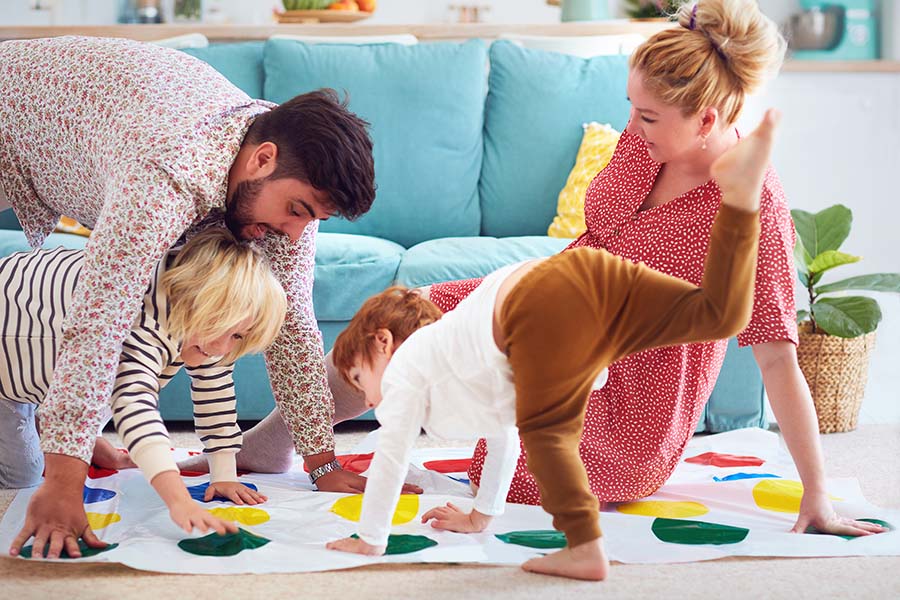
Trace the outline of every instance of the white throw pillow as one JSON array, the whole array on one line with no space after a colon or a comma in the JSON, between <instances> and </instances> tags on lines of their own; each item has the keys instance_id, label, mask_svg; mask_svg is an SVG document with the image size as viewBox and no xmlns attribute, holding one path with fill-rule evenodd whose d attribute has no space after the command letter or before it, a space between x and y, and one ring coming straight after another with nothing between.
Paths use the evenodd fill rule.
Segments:
<instances>
[{"instance_id":1,"label":"white throw pillow","mask_svg":"<svg viewBox=\"0 0 900 600\"><path fill-rule=\"evenodd\" d=\"M625 34L588 36L539 36L520 34L501 34L498 39L505 39L525 48L549 51L586 58L604 55L627 55L632 53L646 38L638 33Z\"/></svg>"},{"instance_id":2,"label":"white throw pillow","mask_svg":"<svg viewBox=\"0 0 900 600\"><path fill-rule=\"evenodd\" d=\"M322 43L329 44L356 44L360 45L373 44L394 43L404 45L416 45L419 41L414 35L410 34L382 35L360 36L325 36L303 35L294 35L278 34L270 37L270 39L277 39L292 40L310 44Z\"/></svg>"},{"instance_id":3,"label":"white throw pillow","mask_svg":"<svg viewBox=\"0 0 900 600\"><path fill-rule=\"evenodd\" d=\"M150 41L149 43L169 48L177 49L196 48L205 48L209 46L209 40L205 35L198 33L192 33L173 37Z\"/></svg>"}]
</instances>

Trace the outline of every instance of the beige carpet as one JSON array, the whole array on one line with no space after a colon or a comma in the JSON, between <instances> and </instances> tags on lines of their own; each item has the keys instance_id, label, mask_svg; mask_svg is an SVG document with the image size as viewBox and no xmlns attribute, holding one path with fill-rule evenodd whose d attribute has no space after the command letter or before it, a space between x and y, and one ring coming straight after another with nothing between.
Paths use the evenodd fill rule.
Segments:
<instances>
[{"instance_id":1,"label":"beige carpet","mask_svg":"<svg viewBox=\"0 0 900 600\"><path fill-rule=\"evenodd\" d=\"M0 597L12 600L57 597L125 600L131 598L193 600L307 598L407 598L411 600L447 598L514 598L518 600L562 598L723 598L807 598L900 599L900 557L877 557L871 558L781 559L739 558L675 565L613 565L609 580L600 584L578 582L529 574L510 567L470 566L386 565L323 573L221 576L182 576L147 573L116 565L74 565L44 564L7 558L0 559ZM867 425L851 433L823 435L829 477L857 477L867 498L877 505L900 509L900 425ZM362 423L339 428L338 451L348 451L371 427ZM173 434L176 445L183 447L198 446L196 438L186 429ZM0 490L0 513L5 511L14 494ZM420 441L422 446L432 445L424 436Z\"/></svg>"}]
</instances>

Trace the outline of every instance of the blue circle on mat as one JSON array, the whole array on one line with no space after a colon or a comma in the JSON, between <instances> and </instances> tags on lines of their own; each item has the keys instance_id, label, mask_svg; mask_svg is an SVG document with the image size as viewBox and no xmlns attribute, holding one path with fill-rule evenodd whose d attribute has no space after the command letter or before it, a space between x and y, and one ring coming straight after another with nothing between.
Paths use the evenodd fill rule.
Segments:
<instances>
[{"instance_id":1,"label":"blue circle on mat","mask_svg":"<svg viewBox=\"0 0 900 600\"><path fill-rule=\"evenodd\" d=\"M88 504L100 502L113 498L117 494L114 491L101 488L92 488L84 485L83 494L83 500L84 504Z\"/></svg>"},{"instance_id":2,"label":"blue circle on mat","mask_svg":"<svg viewBox=\"0 0 900 600\"><path fill-rule=\"evenodd\" d=\"M209 482L187 487L192 498L200 502L204 502L204 498L206 491L210 484ZM229 502L232 500L221 496L217 495L209 502L218 501L224 501ZM251 483L244 483L242 484L258 492L258 487Z\"/></svg>"}]
</instances>

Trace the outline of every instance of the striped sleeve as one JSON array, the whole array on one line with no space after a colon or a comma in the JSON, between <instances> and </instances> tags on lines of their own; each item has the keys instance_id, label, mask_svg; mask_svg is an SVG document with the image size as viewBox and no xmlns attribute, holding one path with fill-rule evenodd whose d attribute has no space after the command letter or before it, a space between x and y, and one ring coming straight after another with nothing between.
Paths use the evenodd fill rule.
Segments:
<instances>
[{"instance_id":1,"label":"striped sleeve","mask_svg":"<svg viewBox=\"0 0 900 600\"><path fill-rule=\"evenodd\" d=\"M196 432L204 446L204 452L207 456L210 468L210 482L237 481L235 455L240 450L242 442L242 433L237 423L236 400L233 378L233 364L221 365L216 363L185 369L191 379L191 393L193 404L193 413Z\"/></svg>"},{"instance_id":2,"label":"striped sleeve","mask_svg":"<svg viewBox=\"0 0 900 600\"><path fill-rule=\"evenodd\" d=\"M162 471L178 470L170 449L170 440L158 408L160 374L164 366L172 362L171 349L160 343L158 331L136 326L124 342L111 399L111 404L115 428L131 456L149 482Z\"/></svg>"}]
</instances>

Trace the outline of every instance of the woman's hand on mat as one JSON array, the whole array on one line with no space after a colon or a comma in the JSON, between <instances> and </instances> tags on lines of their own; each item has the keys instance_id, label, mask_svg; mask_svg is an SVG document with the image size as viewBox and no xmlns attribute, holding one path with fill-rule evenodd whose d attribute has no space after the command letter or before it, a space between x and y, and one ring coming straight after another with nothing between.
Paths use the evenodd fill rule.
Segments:
<instances>
[{"instance_id":1,"label":"woman's hand on mat","mask_svg":"<svg viewBox=\"0 0 900 600\"><path fill-rule=\"evenodd\" d=\"M470 513L466 513L453 504L449 502L445 506L437 507L426 512L422 517L422 524L431 521L432 528L462 533L470 533L481 532L488 526L492 517L481 513L473 509Z\"/></svg>"},{"instance_id":2,"label":"woman's hand on mat","mask_svg":"<svg viewBox=\"0 0 900 600\"><path fill-rule=\"evenodd\" d=\"M195 528L204 534L210 529L221 536L230 533L237 533L238 527L234 522L223 520L213 515L192 499L174 501L169 507L170 516L173 522L186 532L191 533Z\"/></svg>"},{"instance_id":3,"label":"woman's hand on mat","mask_svg":"<svg viewBox=\"0 0 900 600\"><path fill-rule=\"evenodd\" d=\"M136 468L137 466L126 451L116 448L108 441L104 438L98 436L95 443L91 461L92 465L102 468L118 470L132 468Z\"/></svg>"},{"instance_id":4,"label":"woman's hand on mat","mask_svg":"<svg viewBox=\"0 0 900 600\"><path fill-rule=\"evenodd\" d=\"M380 556L384 554L386 547L371 545L361 539L350 537L327 543L326 548L334 550L371 556Z\"/></svg>"},{"instance_id":5,"label":"woman's hand on mat","mask_svg":"<svg viewBox=\"0 0 900 600\"><path fill-rule=\"evenodd\" d=\"M232 482L214 482L209 485L204 496L204 501L209 502L216 496L220 496L226 498L239 505L254 505L266 502L268 498L263 495L239 482Z\"/></svg>"},{"instance_id":6,"label":"woman's hand on mat","mask_svg":"<svg viewBox=\"0 0 900 600\"><path fill-rule=\"evenodd\" d=\"M802 497L798 520L790 532L795 533L804 533L810 526L822 533L838 535L863 536L885 532L887 529L877 524L864 521L858 521L837 515L834 510L831 501L826 493L805 492Z\"/></svg>"},{"instance_id":7,"label":"woman's hand on mat","mask_svg":"<svg viewBox=\"0 0 900 600\"><path fill-rule=\"evenodd\" d=\"M17 556L29 538L34 537L32 556L36 558L59 558L63 547L71 557L81 557L78 540L82 539L90 548L105 548L107 544L99 540L88 524L83 502L83 489L89 466L81 459L57 454L45 454L45 481L31 497L27 509L25 524L13 541L9 550L10 556ZM45 554L47 543L50 547Z\"/></svg>"},{"instance_id":8,"label":"woman's hand on mat","mask_svg":"<svg viewBox=\"0 0 900 600\"><path fill-rule=\"evenodd\" d=\"M337 470L323 475L317 479L315 485L319 491L359 494L364 492L367 479L360 475L344 470ZM420 487L412 484L405 483L402 489L402 493L409 494L420 494L424 491Z\"/></svg>"}]
</instances>

